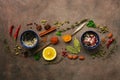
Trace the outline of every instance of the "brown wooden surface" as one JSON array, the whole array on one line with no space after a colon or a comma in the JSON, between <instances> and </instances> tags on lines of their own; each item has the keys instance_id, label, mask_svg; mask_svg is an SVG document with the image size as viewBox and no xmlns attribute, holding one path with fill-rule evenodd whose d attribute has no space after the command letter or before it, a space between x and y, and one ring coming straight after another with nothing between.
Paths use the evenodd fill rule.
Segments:
<instances>
[{"instance_id":1,"label":"brown wooden surface","mask_svg":"<svg viewBox=\"0 0 120 80\"><path fill-rule=\"evenodd\" d=\"M0 80L120 80L120 48L109 58L103 60L102 58L92 59L89 54L83 50L82 49L81 54L85 55L86 59L83 61L75 60L69 60L66 58L59 63L58 64L50 65L45 65L40 61L36 61L32 58L27 58L27 59L21 56L14 56L14 53L11 53L7 51L3 42L4 39L7 39L11 50L13 49L15 43L14 43L13 39L10 38L8 34L8 30L9 26L13 24L17 27L20 23L22 26L20 33L21 33L25 30L29 29L29 27L26 27L26 24L31 22L35 22L39 23L41 19L45 19L49 21L49 23L52 23L57 20L61 21L68 20L72 22L73 23L80 20L84 18L89 18L93 19L96 23L104 25L104 24L109 26L109 29L113 32L115 37L117 37L118 44L120 44L120 36L119 38L120 32L120 0L0 0L0 51ZM62 42L57 45L59 46L53 46L57 49L58 53L61 49L58 49L66 46ZM80 35L85 31L90 29L83 29L78 33L76 35L77 38L80 38ZM66 33L70 33L73 31L69 31ZM52 33L49 37L55 34L53 33ZM33 30L35 30L34 27ZM19 39L18 42L19 44Z\"/></svg>"}]
</instances>

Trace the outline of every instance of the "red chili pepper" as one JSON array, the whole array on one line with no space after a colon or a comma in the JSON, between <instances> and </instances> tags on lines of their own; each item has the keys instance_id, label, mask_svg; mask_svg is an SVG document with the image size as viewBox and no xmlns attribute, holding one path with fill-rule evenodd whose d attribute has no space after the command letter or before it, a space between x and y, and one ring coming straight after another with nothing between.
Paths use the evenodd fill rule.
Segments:
<instances>
[{"instance_id":1,"label":"red chili pepper","mask_svg":"<svg viewBox=\"0 0 120 80\"><path fill-rule=\"evenodd\" d=\"M9 30L9 34L11 37L13 32L14 26L14 25L11 25Z\"/></svg>"},{"instance_id":2,"label":"red chili pepper","mask_svg":"<svg viewBox=\"0 0 120 80\"><path fill-rule=\"evenodd\" d=\"M21 28L21 26L20 24L16 31L14 35L14 39L17 40L18 35Z\"/></svg>"},{"instance_id":3,"label":"red chili pepper","mask_svg":"<svg viewBox=\"0 0 120 80\"><path fill-rule=\"evenodd\" d=\"M116 39L113 38L109 39L106 46L107 46L108 49L109 47L113 42L113 41Z\"/></svg>"}]
</instances>

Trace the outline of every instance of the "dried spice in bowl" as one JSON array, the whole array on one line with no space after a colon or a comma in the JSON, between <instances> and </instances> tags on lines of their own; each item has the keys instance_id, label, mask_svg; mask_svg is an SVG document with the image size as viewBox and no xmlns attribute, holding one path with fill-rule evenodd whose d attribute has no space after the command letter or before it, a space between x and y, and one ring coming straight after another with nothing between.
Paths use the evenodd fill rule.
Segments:
<instances>
[{"instance_id":1,"label":"dried spice in bowl","mask_svg":"<svg viewBox=\"0 0 120 80\"><path fill-rule=\"evenodd\" d=\"M20 41L23 47L28 48L26 49L31 49L37 46L37 44L39 40L38 36L35 32L31 30L28 30L26 31L21 34Z\"/></svg>"}]
</instances>

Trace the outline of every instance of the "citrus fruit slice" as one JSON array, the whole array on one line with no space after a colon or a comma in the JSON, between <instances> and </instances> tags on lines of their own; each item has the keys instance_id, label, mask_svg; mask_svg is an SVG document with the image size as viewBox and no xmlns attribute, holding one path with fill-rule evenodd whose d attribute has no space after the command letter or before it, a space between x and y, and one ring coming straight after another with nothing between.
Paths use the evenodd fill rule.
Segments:
<instances>
[{"instance_id":1,"label":"citrus fruit slice","mask_svg":"<svg viewBox=\"0 0 120 80\"><path fill-rule=\"evenodd\" d=\"M56 58L57 52L56 54L56 50L52 47L46 47L43 51L43 53L42 54L44 59L50 61Z\"/></svg>"}]
</instances>

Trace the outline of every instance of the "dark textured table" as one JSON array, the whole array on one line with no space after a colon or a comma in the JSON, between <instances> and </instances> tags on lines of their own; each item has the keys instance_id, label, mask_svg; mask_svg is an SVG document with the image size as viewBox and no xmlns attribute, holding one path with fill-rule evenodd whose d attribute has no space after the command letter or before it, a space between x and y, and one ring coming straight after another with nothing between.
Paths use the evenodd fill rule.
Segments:
<instances>
[{"instance_id":1,"label":"dark textured table","mask_svg":"<svg viewBox=\"0 0 120 80\"><path fill-rule=\"evenodd\" d=\"M110 57L106 59L96 58L97 59L92 59L90 55L81 51L82 54L87 58L83 61L77 60L70 60L66 58L59 63L57 64L49 65L45 65L40 62L42 61L35 61L34 59L30 58L26 58L19 56L14 56L14 53L12 53L6 50L4 43L4 39L7 39L11 49L12 50L14 42L13 39L10 38L8 34L8 30L9 26L13 24L17 27L20 23L22 26L20 33L29 28L25 24L31 22L35 22L39 23L41 19L45 19L49 21L49 23L52 23L57 20L61 21L68 20L72 22L78 21L85 18L89 18L93 19L96 23L103 25L108 25L109 29L113 32L115 37L117 37L117 43L120 44L119 36L120 34L120 1L118 0L0 0L0 51L0 80L120 80L120 55L119 53L120 49L118 45L118 50ZM85 28L76 35L77 38L80 38L80 34L86 30ZM55 46L58 52L59 51L59 46L60 46L65 47L64 43L62 43L58 46ZM69 34L72 31L68 31Z\"/></svg>"}]
</instances>

